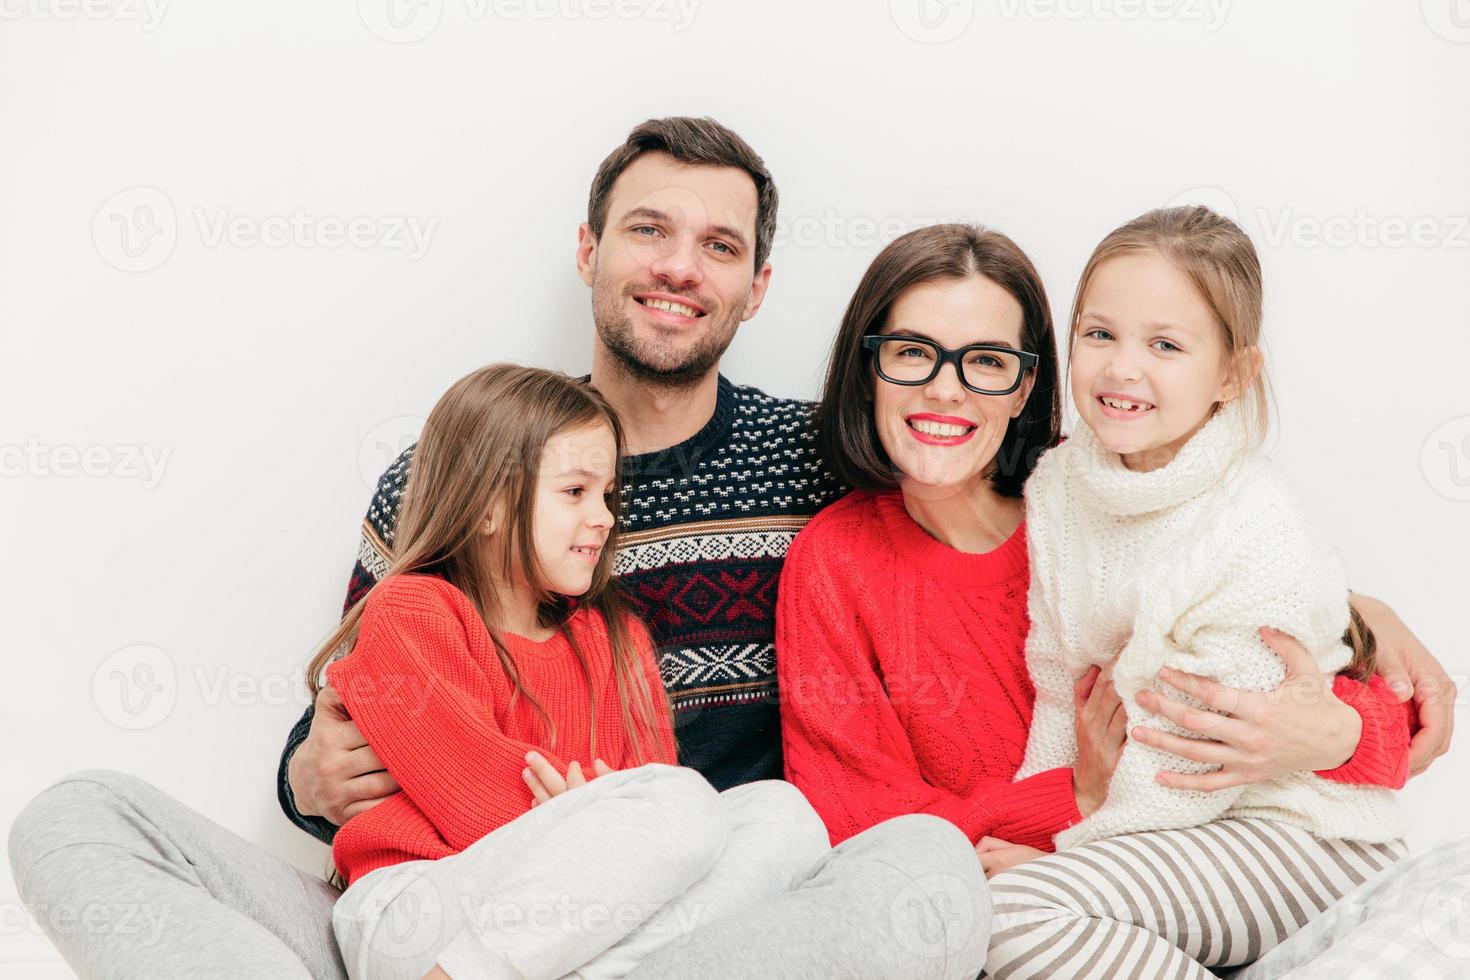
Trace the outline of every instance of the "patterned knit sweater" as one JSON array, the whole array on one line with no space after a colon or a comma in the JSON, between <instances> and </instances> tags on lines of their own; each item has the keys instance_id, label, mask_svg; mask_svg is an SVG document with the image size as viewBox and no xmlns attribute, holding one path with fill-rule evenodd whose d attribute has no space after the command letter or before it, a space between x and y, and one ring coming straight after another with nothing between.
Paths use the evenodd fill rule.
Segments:
<instances>
[{"instance_id":1,"label":"patterned knit sweater","mask_svg":"<svg viewBox=\"0 0 1470 980\"><path fill-rule=\"evenodd\" d=\"M841 489L820 461L811 432L811 403L771 397L752 387L734 385L721 376L714 415L694 437L667 449L622 460L621 545L614 568L628 599L653 636L663 680L673 706L680 763L697 769L718 789L783 775L774 649L776 588L788 545L813 514L838 496ZM412 447L384 472L367 514L346 603L349 608L386 572L401 500L412 460ZM290 756L308 734L313 712L310 707L289 734L278 772L278 796L291 821L326 842L337 830L328 820L298 814L286 776Z\"/></svg>"},{"instance_id":2,"label":"patterned knit sweater","mask_svg":"<svg viewBox=\"0 0 1470 980\"><path fill-rule=\"evenodd\" d=\"M1351 656L1342 639L1349 617L1345 572L1334 554L1313 537L1286 483L1264 458L1250 449L1237 403L1222 408L1165 467L1149 472L1132 472L1083 425L1073 438L1044 457L1027 484L1032 579L1027 660L1039 700L1020 778L1053 770L1075 759L1072 682L1088 665L1118 657L1114 675L1132 727L1145 723L1182 735L1191 734L1138 705L1133 696L1142 688L1167 689L1154 675L1164 665L1207 676L1239 689L1271 690L1282 682L1285 667L1257 636L1258 626L1270 626L1297 637L1328 673L1343 668ZM1222 817L1257 817L1293 823L1320 837L1385 842L1403 836L1407 822L1392 792L1382 787L1346 784L1299 772L1262 784L1207 793L1166 788L1153 778L1160 769L1199 773L1217 767L1198 764L1129 740L1101 809L1056 838L1060 848L1127 833L1194 826ZM1409 726L1397 726L1406 743Z\"/></svg>"},{"instance_id":3,"label":"patterned knit sweater","mask_svg":"<svg viewBox=\"0 0 1470 980\"><path fill-rule=\"evenodd\" d=\"M563 773L574 758L590 773L594 757L619 770L650 762L675 763L676 748L651 644L645 629L634 623L632 633L655 703L656 730L649 734L640 759L626 737L605 623L596 612L578 612L566 623L588 665L585 672L562 632L541 643L509 633L503 637L526 689L538 700L555 728L555 750L546 724L527 698L516 698L484 624L467 595L438 577L412 574L390 577L368 597L353 651L328 667L327 676L375 752L403 790L346 822L333 841L333 860L349 884L372 870L412 859L436 859L459 851L530 810L533 796L521 776L527 750L536 749Z\"/></svg>"}]
</instances>

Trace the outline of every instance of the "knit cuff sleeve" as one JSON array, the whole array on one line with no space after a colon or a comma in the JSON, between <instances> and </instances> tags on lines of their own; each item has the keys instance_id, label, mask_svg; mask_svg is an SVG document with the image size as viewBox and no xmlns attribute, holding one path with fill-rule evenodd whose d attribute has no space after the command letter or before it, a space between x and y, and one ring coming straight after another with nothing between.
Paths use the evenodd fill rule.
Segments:
<instances>
[{"instance_id":1,"label":"knit cuff sleeve","mask_svg":"<svg viewBox=\"0 0 1470 980\"><path fill-rule=\"evenodd\" d=\"M1318 771L1317 775L1336 782L1381 786L1393 789L1401 789L1407 780L1409 765L1409 748L1414 706L1412 700L1401 704L1381 676L1373 676L1367 684L1339 675L1334 679L1333 692L1338 698L1358 712L1362 718L1362 732L1357 748L1347 761L1335 769Z\"/></svg>"},{"instance_id":2,"label":"knit cuff sleeve","mask_svg":"<svg viewBox=\"0 0 1470 980\"><path fill-rule=\"evenodd\" d=\"M1072 767L1061 767L1041 772L994 791L994 795L978 802L964 828L974 844L983 836L992 836L1010 842L1052 852L1056 834L1081 821L1082 817L1076 806Z\"/></svg>"}]
</instances>

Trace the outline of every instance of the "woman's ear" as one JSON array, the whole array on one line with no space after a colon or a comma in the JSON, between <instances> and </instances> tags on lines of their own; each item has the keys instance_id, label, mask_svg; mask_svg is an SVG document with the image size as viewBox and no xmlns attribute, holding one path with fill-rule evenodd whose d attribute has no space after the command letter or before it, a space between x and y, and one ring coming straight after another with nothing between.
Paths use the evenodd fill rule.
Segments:
<instances>
[{"instance_id":1,"label":"woman's ear","mask_svg":"<svg viewBox=\"0 0 1470 980\"><path fill-rule=\"evenodd\" d=\"M499 513L500 508L497 505L490 510L482 519L480 526L480 533L487 537L495 534L498 529L500 524Z\"/></svg>"},{"instance_id":2,"label":"woman's ear","mask_svg":"<svg viewBox=\"0 0 1470 980\"><path fill-rule=\"evenodd\" d=\"M1258 346L1251 346L1242 349L1236 353L1228 369L1226 378L1222 385L1220 401L1225 402L1234 400L1251 387L1259 376L1264 367L1264 354Z\"/></svg>"},{"instance_id":3,"label":"woman's ear","mask_svg":"<svg viewBox=\"0 0 1470 980\"><path fill-rule=\"evenodd\" d=\"M1037 374L1036 370L1032 369L1024 375L1021 386L1015 394L1017 400L1010 417L1014 420L1023 412L1034 386Z\"/></svg>"}]
</instances>

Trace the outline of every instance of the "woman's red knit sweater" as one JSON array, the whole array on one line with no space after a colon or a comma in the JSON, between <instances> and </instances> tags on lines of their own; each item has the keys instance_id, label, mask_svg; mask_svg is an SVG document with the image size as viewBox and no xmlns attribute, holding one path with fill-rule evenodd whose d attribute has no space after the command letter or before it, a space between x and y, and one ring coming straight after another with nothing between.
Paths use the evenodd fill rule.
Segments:
<instances>
[{"instance_id":1,"label":"woman's red knit sweater","mask_svg":"<svg viewBox=\"0 0 1470 980\"><path fill-rule=\"evenodd\" d=\"M1050 851L1054 835L1079 820L1070 768L1055 769L1013 782L1024 756L1034 696L1024 657L1029 577L1024 523L1003 545L985 555L960 552L934 539L907 514L900 492L858 491L820 512L795 539L784 561L777 612L777 651L786 777L804 793L824 820L834 844L896 815L932 813L954 822L974 842L986 835ZM1364 715L1363 735L1356 753L1342 768L1319 774L1337 781L1402 786L1407 772L1409 731L1404 710L1379 677L1367 686L1339 676L1333 691Z\"/></svg>"},{"instance_id":2,"label":"woman's red knit sweater","mask_svg":"<svg viewBox=\"0 0 1470 980\"><path fill-rule=\"evenodd\" d=\"M458 852L529 810L533 797L522 777L527 751L537 750L563 774L574 758L588 774L599 757L616 770L638 765L626 736L606 626L599 613L579 610L567 624L589 666L585 672L562 632L541 643L511 634L502 635L525 687L538 700L556 727L556 749L552 751L549 730L526 696L511 706L512 684L496 654L486 626L466 594L439 577L411 574L384 579L367 598L354 649L327 669L328 678L375 753L403 790L347 821L333 840L335 865L350 883L371 870L407 860L437 858ZM677 765L671 719L649 636L641 625L630 618L630 630L654 703L658 727L646 761Z\"/></svg>"}]
</instances>

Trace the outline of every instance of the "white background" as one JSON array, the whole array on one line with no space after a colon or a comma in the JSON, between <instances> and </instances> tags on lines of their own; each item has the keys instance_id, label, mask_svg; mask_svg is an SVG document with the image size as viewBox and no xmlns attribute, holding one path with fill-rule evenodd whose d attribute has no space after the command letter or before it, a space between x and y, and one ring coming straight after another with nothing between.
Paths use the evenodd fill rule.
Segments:
<instances>
[{"instance_id":1,"label":"white background","mask_svg":"<svg viewBox=\"0 0 1470 980\"><path fill-rule=\"evenodd\" d=\"M815 396L829 340L858 276L885 240L934 219L979 219L1011 234L1039 264L1061 321L1083 260L1106 231L1151 206L1194 200L1235 211L1260 248L1268 279L1268 334L1283 423L1275 452L1348 562L1355 588L1388 599L1460 679L1470 667L1463 622L1470 523L1470 173L1470 7L1462 0L1206 4L1205 0L907 0L814 4L745 0L522 0L426 0L389 20L387 2L215 4L129 0L0 0L0 555L1 827L47 782L78 768L112 767L143 776L236 832L314 871L327 852L285 821L274 797L278 750L304 702L299 667L337 617L371 483L450 381L482 363L509 358L583 373L590 365L589 295L573 271L575 235L596 163L646 116L709 113L744 134L774 170L784 202L770 298L725 358L727 375L781 395ZM1407 791L1418 846L1463 832L1470 733ZM7 881L0 882L0 964L23 965L14 975L65 975ZM142 714L127 714L121 681L148 681L161 688ZM256 240L299 212L300 239ZM356 217L359 243L341 244L332 228ZM415 246L392 227L406 219L428 235Z\"/></svg>"}]
</instances>

